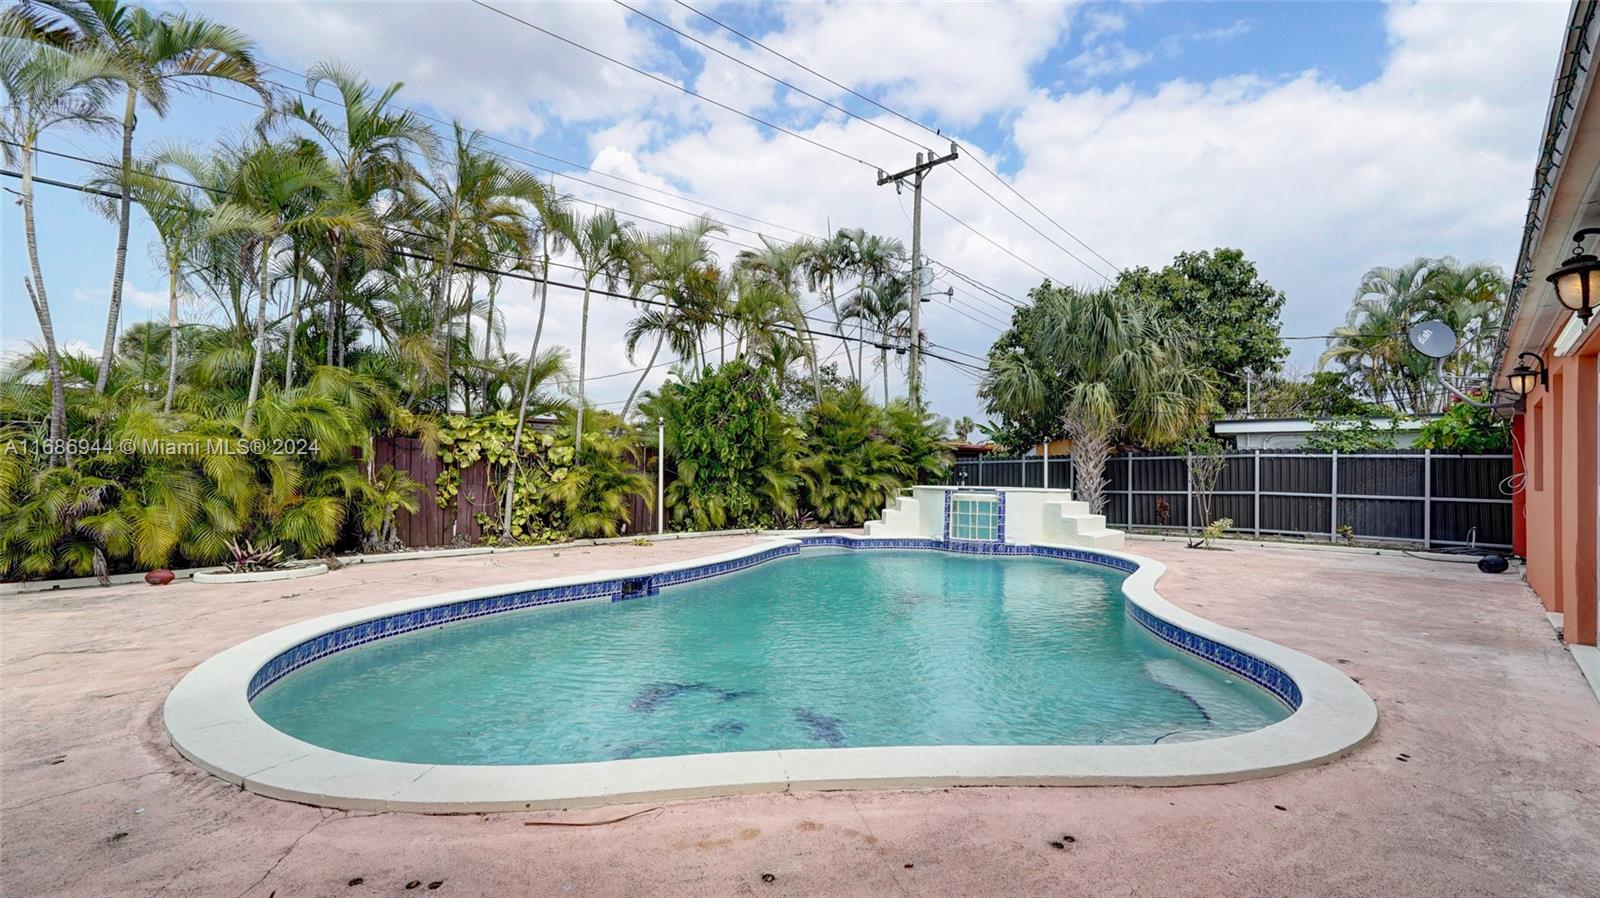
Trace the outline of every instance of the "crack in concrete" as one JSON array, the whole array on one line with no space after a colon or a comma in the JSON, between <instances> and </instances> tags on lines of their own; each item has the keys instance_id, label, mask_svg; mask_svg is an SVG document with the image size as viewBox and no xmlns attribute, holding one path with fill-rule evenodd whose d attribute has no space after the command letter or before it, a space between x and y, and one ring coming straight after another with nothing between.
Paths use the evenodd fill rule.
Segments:
<instances>
[{"instance_id":1,"label":"crack in concrete","mask_svg":"<svg viewBox=\"0 0 1600 898\"><path fill-rule=\"evenodd\" d=\"M275 862L256 880L239 893L238 898L242 898L267 880L270 876L293 852L301 841L312 833L324 823L336 816L337 812L330 812L319 816L318 820L304 832L294 839Z\"/></svg>"}]
</instances>

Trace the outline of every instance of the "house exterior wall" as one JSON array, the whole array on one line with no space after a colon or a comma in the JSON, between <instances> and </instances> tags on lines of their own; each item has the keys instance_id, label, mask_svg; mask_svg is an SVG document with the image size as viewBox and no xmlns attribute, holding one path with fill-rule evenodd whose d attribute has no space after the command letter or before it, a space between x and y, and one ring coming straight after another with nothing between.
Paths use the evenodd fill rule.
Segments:
<instances>
[{"instance_id":1,"label":"house exterior wall","mask_svg":"<svg viewBox=\"0 0 1600 898\"><path fill-rule=\"evenodd\" d=\"M1527 563L1526 578L1548 611L1562 614L1564 639L1571 644L1596 645L1597 630L1597 559L1600 555L1600 532L1596 532L1600 509L1600 440L1597 436L1597 408L1600 404L1600 327L1593 327L1576 349L1563 356L1556 356L1553 339L1541 352L1550 370L1548 388L1535 390L1518 422L1521 453L1526 470L1523 485L1523 513L1516 520Z\"/></svg>"}]
</instances>

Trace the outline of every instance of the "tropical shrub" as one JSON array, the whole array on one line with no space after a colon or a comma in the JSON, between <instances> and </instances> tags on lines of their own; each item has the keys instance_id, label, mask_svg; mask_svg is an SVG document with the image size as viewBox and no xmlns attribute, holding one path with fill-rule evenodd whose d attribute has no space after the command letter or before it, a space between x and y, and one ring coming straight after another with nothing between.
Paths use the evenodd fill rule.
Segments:
<instances>
[{"instance_id":1,"label":"tropical shrub","mask_svg":"<svg viewBox=\"0 0 1600 898\"><path fill-rule=\"evenodd\" d=\"M1504 451L1508 448L1510 437L1510 421L1496 414L1493 410L1479 407L1463 402L1458 402L1447 409L1443 416L1428 422L1422 429L1415 444L1418 448L1455 451L1465 453L1480 453ZM1474 398L1483 401L1482 393L1472 394Z\"/></svg>"},{"instance_id":2,"label":"tropical shrub","mask_svg":"<svg viewBox=\"0 0 1600 898\"><path fill-rule=\"evenodd\" d=\"M583 464L575 464L575 422L569 412L553 431L525 432L515 457L518 473L514 483L509 531L502 533L500 515L478 514L475 518L489 540L529 544L555 541L567 537L617 536L622 530L630 495L638 494L653 498L650 478L638 470L633 460L639 456L632 432L622 427L616 415L591 409L585 419L593 427L585 432ZM473 418L457 415L448 416L438 428L439 456L446 465L436 481L436 502L444 509L458 501L461 471L481 462L488 464L495 493L493 508L503 508L517 417L507 410Z\"/></svg>"},{"instance_id":3,"label":"tropical shrub","mask_svg":"<svg viewBox=\"0 0 1600 898\"><path fill-rule=\"evenodd\" d=\"M1303 442L1303 448L1310 451L1327 453L1336 452L1344 453L1393 449L1396 445L1396 436L1399 418L1391 415L1387 427L1380 428L1369 416L1340 415L1320 421Z\"/></svg>"},{"instance_id":4,"label":"tropical shrub","mask_svg":"<svg viewBox=\"0 0 1600 898\"><path fill-rule=\"evenodd\" d=\"M771 375L741 359L713 368L708 367L690 381L666 384L642 406L646 416L665 421L668 440L666 449L670 472L666 498L668 516L674 528L701 530L765 525L796 510L796 436L793 422L784 414Z\"/></svg>"},{"instance_id":5,"label":"tropical shrub","mask_svg":"<svg viewBox=\"0 0 1600 898\"><path fill-rule=\"evenodd\" d=\"M942 482L952 462L943 421L913 409L907 402L894 402L886 409L871 403L862 387L853 385L825 394L822 402L810 409L802 420L802 452L799 459L803 503L824 523L853 527L875 516L900 489L919 483Z\"/></svg>"}]
</instances>

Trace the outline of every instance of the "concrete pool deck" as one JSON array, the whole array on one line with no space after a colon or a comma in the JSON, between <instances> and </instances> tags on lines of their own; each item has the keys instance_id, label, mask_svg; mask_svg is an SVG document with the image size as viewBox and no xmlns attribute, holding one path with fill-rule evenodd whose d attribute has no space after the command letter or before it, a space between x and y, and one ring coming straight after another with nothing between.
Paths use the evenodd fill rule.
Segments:
<instances>
[{"instance_id":1,"label":"concrete pool deck","mask_svg":"<svg viewBox=\"0 0 1600 898\"><path fill-rule=\"evenodd\" d=\"M1175 603L1212 620L1314 655L1357 678L1381 708L1378 735L1343 760L1270 779L1222 786L1052 789L999 787L908 792L774 794L679 802L609 826L528 826L524 823L609 820L650 805L578 811L432 817L329 811L250 795L198 770L172 751L161 730L161 701L194 665L249 636L325 613L454 588L668 562L751 545L753 537L724 538L365 565L306 580L222 586L187 583L9 596L0 601L0 891L7 895L400 895L441 882L437 894L969 894L977 892L1102 894L1573 895L1594 893L1600 878L1600 706L1519 579L1481 575L1472 567L1398 557L1239 547L1227 552L1192 552L1175 543L1135 541L1129 549L1170 564L1160 591Z\"/></svg>"}]
</instances>

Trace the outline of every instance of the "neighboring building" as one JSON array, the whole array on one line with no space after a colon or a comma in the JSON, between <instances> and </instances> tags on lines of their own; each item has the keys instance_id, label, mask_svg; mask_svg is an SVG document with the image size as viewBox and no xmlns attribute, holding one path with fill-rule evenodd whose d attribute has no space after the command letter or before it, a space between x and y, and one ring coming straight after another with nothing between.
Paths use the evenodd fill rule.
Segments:
<instances>
[{"instance_id":1,"label":"neighboring building","mask_svg":"<svg viewBox=\"0 0 1600 898\"><path fill-rule=\"evenodd\" d=\"M993 443L984 443L978 444L957 442L950 444L957 462L966 461L973 461L999 451L999 447Z\"/></svg>"},{"instance_id":2,"label":"neighboring building","mask_svg":"<svg viewBox=\"0 0 1600 898\"><path fill-rule=\"evenodd\" d=\"M1070 440L1062 436L1049 441L1048 445L1041 443L1032 447L1023 453L1024 457L1040 457L1045 454L1052 458L1065 458L1070 452L1072 444Z\"/></svg>"},{"instance_id":3,"label":"neighboring building","mask_svg":"<svg viewBox=\"0 0 1600 898\"><path fill-rule=\"evenodd\" d=\"M1600 600L1597 596L1597 516L1600 512L1600 448L1596 438L1597 405L1600 401L1600 313L1586 324L1560 302L1547 277L1570 256L1577 231L1600 226L1600 110L1595 95L1594 52L1600 33L1594 0L1573 3L1535 172L1533 191L1495 361L1496 385L1504 384L1523 353L1535 353L1549 369L1546 385L1534 387L1513 422L1515 469L1526 474L1514 499L1515 551L1527 558L1526 579L1550 612L1561 615L1564 639L1592 677L1600 675L1600 653L1579 647L1595 646ZM1596 238L1588 235L1581 243L1592 254Z\"/></svg>"},{"instance_id":4,"label":"neighboring building","mask_svg":"<svg viewBox=\"0 0 1600 898\"><path fill-rule=\"evenodd\" d=\"M1307 437L1321 427L1329 425L1351 427L1359 426L1360 419L1307 418L1253 418L1255 419L1220 420L1213 423L1213 431L1217 436L1233 437L1238 451L1301 449ZM1388 418L1375 417L1366 419L1378 432L1389 432L1392 426L1396 448L1408 448L1414 445L1423 426L1438 415L1426 415L1394 421Z\"/></svg>"}]
</instances>

